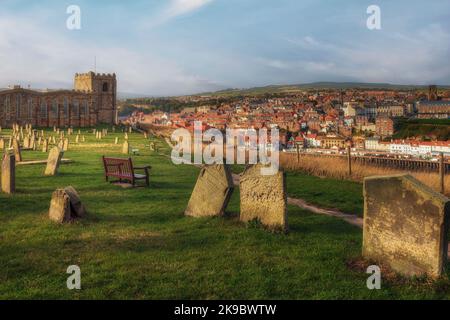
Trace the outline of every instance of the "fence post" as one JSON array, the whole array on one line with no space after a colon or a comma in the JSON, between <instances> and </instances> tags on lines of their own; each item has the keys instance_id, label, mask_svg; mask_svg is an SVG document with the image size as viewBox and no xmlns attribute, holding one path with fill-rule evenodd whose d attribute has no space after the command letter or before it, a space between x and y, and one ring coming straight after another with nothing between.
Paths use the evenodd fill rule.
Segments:
<instances>
[{"instance_id":1,"label":"fence post","mask_svg":"<svg viewBox=\"0 0 450 320\"><path fill-rule=\"evenodd\" d=\"M300 149L299 144L296 144L297 154L297 163L301 162L300 161Z\"/></svg>"},{"instance_id":2,"label":"fence post","mask_svg":"<svg viewBox=\"0 0 450 320\"><path fill-rule=\"evenodd\" d=\"M349 146L351 145L347 146L347 150L348 166L348 173L350 177L352 174L351 153L351 146Z\"/></svg>"},{"instance_id":3,"label":"fence post","mask_svg":"<svg viewBox=\"0 0 450 320\"><path fill-rule=\"evenodd\" d=\"M445 192L445 185L444 181L445 177L445 169L444 154L442 153L440 153L440 157L439 162L440 162L439 171L440 187L440 191L443 195Z\"/></svg>"}]
</instances>

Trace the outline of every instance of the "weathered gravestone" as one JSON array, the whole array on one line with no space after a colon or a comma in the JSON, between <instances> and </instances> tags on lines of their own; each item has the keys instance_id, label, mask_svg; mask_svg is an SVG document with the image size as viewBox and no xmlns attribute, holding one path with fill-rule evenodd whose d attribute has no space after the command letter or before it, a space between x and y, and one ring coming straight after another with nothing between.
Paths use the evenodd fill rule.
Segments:
<instances>
[{"instance_id":1,"label":"weathered gravestone","mask_svg":"<svg viewBox=\"0 0 450 320\"><path fill-rule=\"evenodd\" d=\"M450 210L450 204L449 199L431 189L409 175L373 176L364 180L364 218L363 241L363 257L389 265L395 271L408 276L427 274L436 278L442 274L447 257L447 251L448 243L447 239Z\"/></svg>"},{"instance_id":2,"label":"weathered gravestone","mask_svg":"<svg viewBox=\"0 0 450 320\"><path fill-rule=\"evenodd\" d=\"M230 167L227 165L206 165L201 170L191 196L186 210L185 211L185 215L196 217L207 216L222 216L224 213L234 189L231 171Z\"/></svg>"},{"instance_id":3,"label":"weathered gravestone","mask_svg":"<svg viewBox=\"0 0 450 320\"><path fill-rule=\"evenodd\" d=\"M263 164L248 165L240 177L240 220L246 222L254 220L259 220L262 224L270 229L288 231L287 214L287 200L285 178L284 172L280 171L273 175L263 175L261 171L264 166Z\"/></svg>"},{"instance_id":4,"label":"weathered gravestone","mask_svg":"<svg viewBox=\"0 0 450 320\"><path fill-rule=\"evenodd\" d=\"M68 187L64 189L58 189L53 192L49 212L49 216L50 220L60 223L70 222L75 219L84 217L86 213L85 207L84 207L78 194L73 187Z\"/></svg>"},{"instance_id":5,"label":"weathered gravestone","mask_svg":"<svg viewBox=\"0 0 450 320\"><path fill-rule=\"evenodd\" d=\"M63 151L68 151L69 145L69 139L67 138L66 137L63 141L63 149L62 147Z\"/></svg>"},{"instance_id":6,"label":"weathered gravestone","mask_svg":"<svg viewBox=\"0 0 450 320\"><path fill-rule=\"evenodd\" d=\"M0 138L0 149L3 149L1 150L5 149L5 142L3 138Z\"/></svg>"},{"instance_id":7,"label":"weathered gravestone","mask_svg":"<svg viewBox=\"0 0 450 320\"><path fill-rule=\"evenodd\" d=\"M44 139L43 141L42 148L42 152L47 153L48 151L49 144L48 139Z\"/></svg>"},{"instance_id":8,"label":"weathered gravestone","mask_svg":"<svg viewBox=\"0 0 450 320\"><path fill-rule=\"evenodd\" d=\"M19 143L17 139L13 139L12 142L12 146L15 157L15 159L17 162L21 162L22 161L21 148Z\"/></svg>"},{"instance_id":9,"label":"weathered gravestone","mask_svg":"<svg viewBox=\"0 0 450 320\"><path fill-rule=\"evenodd\" d=\"M48 158L47 165L45 171L45 175L48 176L52 176L56 175L62 158L64 153L59 147L55 147L50 150L50 152Z\"/></svg>"},{"instance_id":10,"label":"weathered gravestone","mask_svg":"<svg viewBox=\"0 0 450 320\"><path fill-rule=\"evenodd\" d=\"M3 157L2 161L1 174L1 186L2 192L9 194L11 194L15 192L15 156L11 154L4 154Z\"/></svg>"},{"instance_id":11,"label":"weathered gravestone","mask_svg":"<svg viewBox=\"0 0 450 320\"><path fill-rule=\"evenodd\" d=\"M130 150L130 146L128 141L126 140L125 140L122 147L122 154L129 154Z\"/></svg>"}]
</instances>

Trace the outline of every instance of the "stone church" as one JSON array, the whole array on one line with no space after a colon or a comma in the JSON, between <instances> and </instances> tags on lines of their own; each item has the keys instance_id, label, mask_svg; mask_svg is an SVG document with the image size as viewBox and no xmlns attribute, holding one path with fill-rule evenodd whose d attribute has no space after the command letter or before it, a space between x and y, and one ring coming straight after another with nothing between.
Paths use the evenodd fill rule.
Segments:
<instances>
[{"instance_id":1,"label":"stone church","mask_svg":"<svg viewBox=\"0 0 450 320\"><path fill-rule=\"evenodd\" d=\"M117 83L115 74L102 74L91 72L75 75L73 90L36 90L26 89L19 86L15 86L7 89L0 89L0 125L3 127L10 127L15 123L20 125L31 124L35 127L51 127L55 126L60 127L70 126L75 127L83 127L94 126L101 123L108 124L115 124L117 121L117 106L116 102L117 94Z\"/></svg>"}]
</instances>

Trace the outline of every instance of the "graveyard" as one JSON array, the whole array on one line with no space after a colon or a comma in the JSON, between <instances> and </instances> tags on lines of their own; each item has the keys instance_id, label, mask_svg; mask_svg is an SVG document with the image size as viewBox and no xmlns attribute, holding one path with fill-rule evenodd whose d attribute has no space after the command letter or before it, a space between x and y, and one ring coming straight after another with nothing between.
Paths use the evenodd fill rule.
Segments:
<instances>
[{"instance_id":1,"label":"graveyard","mask_svg":"<svg viewBox=\"0 0 450 320\"><path fill-rule=\"evenodd\" d=\"M94 135L93 129L74 129L70 136L66 130L67 145L62 144L59 167L51 174L47 174L46 160L54 146L30 148L21 152L22 161L32 164L15 166L15 191L0 195L0 299L7 299L450 299L450 273L449 268L437 279L424 276L401 276L389 268L383 269L382 289L368 291L366 267L371 264L362 258L363 230L338 218L313 213L290 204L275 208L280 218L266 223L277 225L273 230L253 220L252 214L261 210L257 203L246 201L247 197L264 183L245 174L241 186L235 186L231 194L230 172L220 172L220 179L193 165L174 165L170 158L170 149L164 140L151 135L146 137L140 132L122 132L122 128L98 127ZM359 217L363 216L363 185L353 182L313 177L297 172L287 172L284 183L288 196L305 199L309 203L328 208L335 208ZM114 158L131 158L134 166L150 166L148 188L141 180L135 188L125 184L119 185L106 182L102 156ZM73 186L87 213L67 223L60 223L49 218L49 207L56 189L62 190ZM206 188L196 183L199 178L211 179L209 175L221 181L221 188L209 191L212 199L225 196L228 206L222 207L220 201L214 203L214 210L196 205L210 197L192 195L193 191L208 192ZM81 290L68 290L66 286L66 268L77 264L81 270ZM373 235L381 224L374 217L368 225ZM273 202L282 200L282 187L275 192ZM275 184L283 186L282 174L272 178ZM233 166L232 173L244 172L243 166ZM44 129L44 136L55 135L54 130ZM11 130L3 129L0 136L12 135ZM124 154L125 134L128 139L126 148L130 154ZM369 182L365 189L374 187ZM384 241L381 236L373 241ZM376 256L377 252L373 250L369 253ZM206 214L215 211L215 216ZM108 134L98 135L106 130Z\"/></svg>"}]
</instances>

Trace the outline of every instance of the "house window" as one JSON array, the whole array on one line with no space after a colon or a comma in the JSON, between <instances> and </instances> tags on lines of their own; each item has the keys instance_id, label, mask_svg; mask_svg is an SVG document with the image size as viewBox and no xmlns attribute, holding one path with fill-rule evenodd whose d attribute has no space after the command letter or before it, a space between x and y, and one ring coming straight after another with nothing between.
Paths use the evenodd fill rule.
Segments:
<instances>
[{"instance_id":1,"label":"house window","mask_svg":"<svg viewBox=\"0 0 450 320\"><path fill-rule=\"evenodd\" d=\"M75 116L79 116L79 104L78 100L74 100L73 104L73 108L72 112Z\"/></svg>"}]
</instances>

